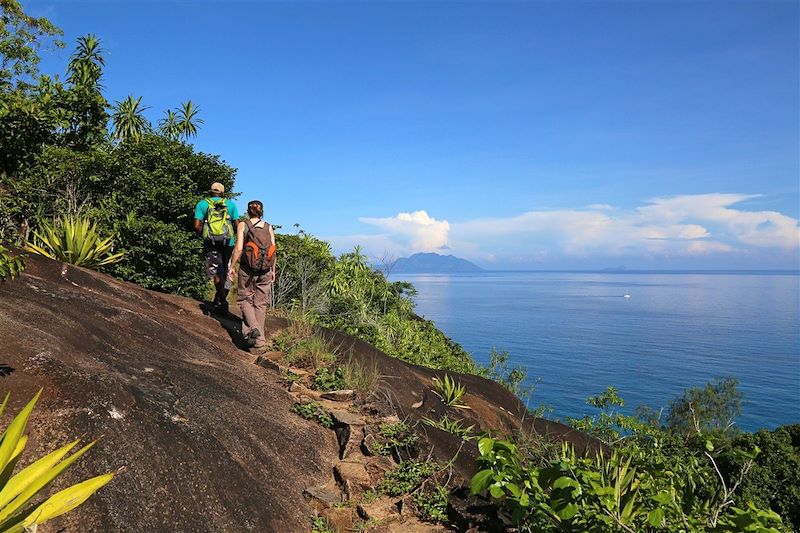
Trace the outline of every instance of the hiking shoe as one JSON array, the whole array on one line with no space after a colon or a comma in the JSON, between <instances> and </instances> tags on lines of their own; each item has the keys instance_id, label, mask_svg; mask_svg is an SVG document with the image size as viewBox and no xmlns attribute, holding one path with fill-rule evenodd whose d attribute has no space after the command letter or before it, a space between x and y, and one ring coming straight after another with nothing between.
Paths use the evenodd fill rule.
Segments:
<instances>
[{"instance_id":1,"label":"hiking shoe","mask_svg":"<svg viewBox=\"0 0 800 533\"><path fill-rule=\"evenodd\" d=\"M265 345L258 347L254 347L249 350L250 354L260 355L265 353L269 351L269 346L265 344Z\"/></svg>"},{"instance_id":2,"label":"hiking shoe","mask_svg":"<svg viewBox=\"0 0 800 533\"><path fill-rule=\"evenodd\" d=\"M246 339L248 346L251 347L255 346L255 345L257 341L256 341L261 335L260 331L256 328L252 328L254 329L251 329Z\"/></svg>"}]
</instances>

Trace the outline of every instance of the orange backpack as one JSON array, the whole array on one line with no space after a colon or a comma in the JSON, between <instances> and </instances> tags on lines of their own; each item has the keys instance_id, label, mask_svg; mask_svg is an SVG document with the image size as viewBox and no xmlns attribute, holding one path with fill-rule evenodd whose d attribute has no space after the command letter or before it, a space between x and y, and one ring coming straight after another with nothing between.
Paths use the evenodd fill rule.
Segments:
<instances>
[{"instance_id":1,"label":"orange backpack","mask_svg":"<svg viewBox=\"0 0 800 533\"><path fill-rule=\"evenodd\" d=\"M243 220L247 227L244 236L244 243L241 263L251 273L259 275L267 272L272 268L275 263L275 257L277 248L270 231L270 226L266 221L264 227L256 227L249 219Z\"/></svg>"}]
</instances>

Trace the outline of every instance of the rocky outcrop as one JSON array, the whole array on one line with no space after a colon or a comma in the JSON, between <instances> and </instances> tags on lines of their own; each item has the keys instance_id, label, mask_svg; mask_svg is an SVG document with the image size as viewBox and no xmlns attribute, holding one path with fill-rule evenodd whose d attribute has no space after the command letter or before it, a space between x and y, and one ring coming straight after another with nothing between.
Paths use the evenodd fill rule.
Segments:
<instances>
[{"instance_id":1,"label":"rocky outcrop","mask_svg":"<svg viewBox=\"0 0 800 533\"><path fill-rule=\"evenodd\" d=\"M371 346L339 332L324 330L323 335L344 357L377 367L381 377L368 403L355 404L352 390L323 394L308 389L308 373L296 368L297 382L288 384L284 378L287 365L279 351L256 357L235 347L239 341L236 316L214 317L199 303L188 299L155 293L105 275L30 256L25 274L15 281L0 284L0 362L3 366L2 388L12 393L11 409L19 409L41 386L45 389L29 425L30 441L22 463L77 437L100 438L98 445L57 483L54 488L104 471L126 470L79 509L44 526L39 531L158 531L181 532L224 531L309 532L311 515L320 515L345 529L356 520L373 520L377 531L441 531L439 526L426 525L403 511L402 501L379 499L373 504L356 502L365 492L373 490L393 461L370 452L368 441L381 421L405 419L421 437L413 454L445 462L457 455L452 474L465 481L474 471L475 447L453 435L421 423L424 417L434 418L452 412L430 389L431 379L444 373L407 364L386 356ZM472 409L457 413L468 424L481 429L544 435L572 441L580 450L596 444L566 426L524 416L524 406L501 386L475 376L456 376L468 389L466 401ZM332 430L290 412L294 403L316 401L333 416ZM270 316L266 329L272 333L286 327L285 320Z\"/></svg>"}]
</instances>

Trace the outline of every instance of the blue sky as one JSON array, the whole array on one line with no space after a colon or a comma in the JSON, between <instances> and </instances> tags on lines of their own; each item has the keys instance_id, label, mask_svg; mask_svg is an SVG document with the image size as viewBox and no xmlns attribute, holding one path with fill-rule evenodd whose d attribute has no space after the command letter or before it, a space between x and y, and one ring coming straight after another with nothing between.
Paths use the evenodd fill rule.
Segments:
<instances>
[{"instance_id":1,"label":"blue sky","mask_svg":"<svg viewBox=\"0 0 800 533\"><path fill-rule=\"evenodd\" d=\"M307 231L330 240L338 252L360 243L372 255L436 251L467 257L488 268L592 268L623 265L633 268L798 268L800 264L799 22L798 2L248 2L23 2L30 13L47 16L66 31L67 49L45 54L44 72L62 72L76 36L91 32L102 38L108 57L104 83L112 100L141 95L153 121L188 97L200 105L205 123L195 144L200 150L219 154L238 171L239 206L252 197L264 200L269 221L287 227L298 221Z\"/></svg>"}]
</instances>

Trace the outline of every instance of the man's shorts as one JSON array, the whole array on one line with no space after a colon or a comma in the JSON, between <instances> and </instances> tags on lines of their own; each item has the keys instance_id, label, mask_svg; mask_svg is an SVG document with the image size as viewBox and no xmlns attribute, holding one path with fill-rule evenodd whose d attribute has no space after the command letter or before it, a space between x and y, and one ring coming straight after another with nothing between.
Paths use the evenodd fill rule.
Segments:
<instances>
[{"instance_id":1,"label":"man's shorts","mask_svg":"<svg viewBox=\"0 0 800 533\"><path fill-rule=\"evenodd\" d=\"M211 278L218 276L223 279L227 274L227 267L232 254L233 247L221 244L212 243L207 241L204 244L204 265L207 276Z\"/></svg>"}]
</instances>

